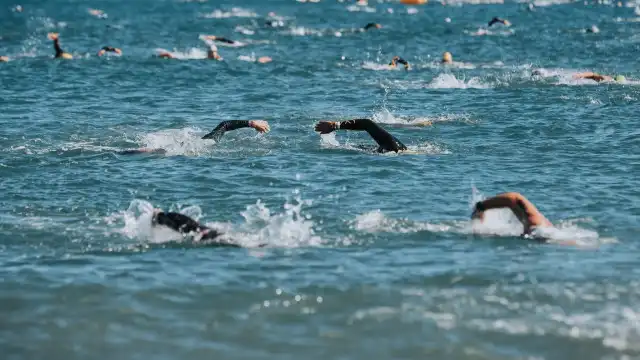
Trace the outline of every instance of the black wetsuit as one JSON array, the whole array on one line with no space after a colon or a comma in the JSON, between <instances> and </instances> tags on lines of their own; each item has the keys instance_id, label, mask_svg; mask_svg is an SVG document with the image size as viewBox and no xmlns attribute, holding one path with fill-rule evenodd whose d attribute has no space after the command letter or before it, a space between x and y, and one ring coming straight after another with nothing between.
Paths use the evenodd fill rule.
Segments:
<instances>
[{"instance_id":1,"label":"black wetsuit","mask_svg":"<svg viewBox=\"0 0 640 360\"><path fill-rule=\"evenodd\" d=\"M410 66L409 65L407 61L401 58L397 58L399 59L395 59L395 62L402 64L406 67ZM392 60L392 62L388 65L392 66L396 66L396 63L395 65L394 60Z\"/></svg>"},{"instance_id":2,"label":"black wetsuit","mask_svg":"<svg viewBox=\"0 0 640 360\"><path fill-rule=\"evenodd\" d=\"M117 52L116 48L109 46L105 46L100 50L103 50L107 52L112 52L116 53Z\"/></svg>"},{"instance_id":3,"label":"black wetsuit","mask_svg":"<svg viewBox=\"0 0 640 360\"><path fill-rule=\"evenodd\" d=\"M392 151L396 152L404 150L408 148L396 138L370 119L352 119L354 120L343 121L339 123L339 129L350 130L361 130L365 131L375 140L378 145L376 151L382 153Z\"/></svg>"},{"instance_id":4,"label":"black wetsuit","mask_svg":"<svg viewBox=\"0 0 640 360\"><path fill-rule=\"evenodd\" d=\"M489 27L496 23L500 23L505 24L505 20L501 19L497 17L494 17L488 24Z\"/></svg>"},{"instance_id":5,"label":"black wetsuit","mask_svg":"<svg viewBox=\"0 0 640 360\"><path fill-rule=\"evenodd\" d=\"M55 56L55 58L59 58L63 56L64 52L60 46L58 38L53 41L54 42Z\"/></svg>"},{"instance_id":6,"label":"black wetsuit","mask_svg":"<svg viewBox=\"0 0 640 360\"><path fill-rule=\"evenodd\" d=\"M222 37L217 37L216 36L215 41L217 41L229 44L235 44L235 41L230 40Z\"/></svg>"},{"instance_id":7,"label":"black wetsuit","mask_svg":"<svg viewBox=\"0 0 640 360\"><path fill-rule=\"evenodd\" d=\"M218 141L223 136L225 132L234 130L246 127L250 127L248 120L229 120L222 122L215 128L209 133L202 137L202 139L212 139Z\"/></svg>"},{"instance_id":8,"label":"black wetsuit","mask_svg":"<svg viewBox=\"0 0 640 360\"><path fill-rule=\"evenodd\" d=\"M376 23L369 23L365 25L363 29L366 30L368 30L372 28L377 28L378 26L378 24Z\"/></svg>"},{"instance_id":9,"label":"black wetsuit","mask_svg":"<svg viewBox=\"0 0 640 360\"><path fill-rule=\"evenodd\" d=\"M152 220L154 226L161 225L167 227L183 234L202 234L200 241L207 241L207 244L216 246L233 247L240 247L239 245L224 241L216 240L222 233L203 225L199 224L198 222L187 216L179 213L171 212L160 212L155 214Z\"/></svg>"}]
</instances>

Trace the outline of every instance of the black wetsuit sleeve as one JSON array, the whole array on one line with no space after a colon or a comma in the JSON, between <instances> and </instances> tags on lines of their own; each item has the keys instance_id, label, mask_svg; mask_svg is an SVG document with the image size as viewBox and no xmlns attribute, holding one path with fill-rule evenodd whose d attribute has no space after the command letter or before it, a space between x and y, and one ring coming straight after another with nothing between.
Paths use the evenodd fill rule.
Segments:
<instances>
[{"instance_id":1,"label":"black wetsuit sleeve","mask_svg":"<svg viewBox=\"0 0 640 360\"><path fill-rule=\"evenodd\" d=\"M356 119L345 121L339 123L339 129L352 130L361 130L365 131L376 141L379 146L378 151L381 152L385 152L392 151L397 152L401 150L407 150L406 146L403 144L396 138L370 119Z\"/></svg>"},{"instance_id":2,"label":"black wetsuit sleeve","mask_svg":"<svg viewBox=\"0 0 640 360\"><path fill-rule=\"evenodd\" d=\"M171 212L160 212L155 214L153 220L154 225L160 225L168 227L183 234L194 233L192 232L200 233L205 232L200 240L215 240L217 241L208 243L208 245L231 247L240 247L239 245L225 241L221 241L217 238L222 234L219 232L203 225L199 224L198 222L187 216L179 213Z\"/></svg>"},{"instance_id":3,"label":"black wetsuit sleeve","mask_svg":"<svg viewBox=\"0 0 640 360\"><path fill-rule=\"evenodd\" d=\"M245 120L229 120L222 122L214 129L209 133L202 137L202 139L212 139L218 141L223 136L225 132L235 130L241 128L250 127L249 122L251 121Z\"/></svg>"},{"instance_id":4,"label":"black wetsuit sleeve","mask_svg":"<svg viewBox=\"0 0 640 360\"><path fill-rule=\"evenodd\" d=\"M102 50L110 52L116 52L116 49L114 47L108 46L104 46L102 49Z\"/></svg>"},{"instance_id":5,"label":"black wetsuit sleeve","mask_svg":"<svg viewBox=\"0 0 640 360\"><path fill-rule=\"evenodd\" d=\"M215 40L217 41L224 42L222 43L234 44L235 42L231 40L221 37L216 37Z\"/></svg>"},{"instance_id":6,"label":"black wetsuit sleeve","mask_svg":"<svg viewBox=\"0 0 640 360\"><path fill-rule=\"evenodd\" d=\"M61 57L64 52L60 46L59 41L58 39L54 40L55 57Z\"/></svg>"}]
</instances>

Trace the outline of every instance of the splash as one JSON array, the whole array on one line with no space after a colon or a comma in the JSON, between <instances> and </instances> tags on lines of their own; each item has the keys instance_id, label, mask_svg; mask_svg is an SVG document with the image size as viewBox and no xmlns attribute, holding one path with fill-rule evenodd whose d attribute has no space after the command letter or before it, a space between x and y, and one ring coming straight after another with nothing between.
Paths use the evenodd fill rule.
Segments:
<instances>
[{"instance_id":1,"label":"splash","mask_svg":"<svg viewBox=\"0 0 640 360\"><path fill-rule=\"evenodd\" d=\"M426 155L451 154L447 149L440 145L432 143L426 143L418 145L408 145L407 150L396 153L395 152L377 153L377 146L374 142L363 144L352 144L348 143L342 144L336 139L336 135L334 132L329 134L320 135L321 140L320 140L322 148L329 148L363 152L363 153L374 154L384 156L413 155Z\"/></svg>"},{"instance_id":2,"label":"splash","mask_svg":"<svg viewBox=\"0 0 640 360\"><path fill-rule=\"evenodd\" d=\"M167 155L186 155L195 156L210 152L211 140L202 140L201 135L202 131L198 128L189 127L181 129L174 129L166 130L140 135L137 140L143 147L151 149L161 149L165 150Z\"/></svg>"},{"instance_id":3,"label":"splash","mask_svg":"<svg viewBox=\"0 0 640 360\"><path fill-rule=\"evenodd\" d=\"M218 18L216 19L227 18L237 17L246 18L253 18L258 17L258 14L250 10L238 7L234 7L230 11L216 10L212 12L207 14L203 14L202 17L207 18Z\"/></svg>"},{"instance_id":4,"label":"splash","mask_svg":"<svg viewBox=\"0 0 640 360\"><path fill-rule=\"evenodd\" d=\"M428 88L445 89L466 89L470 88L479 89L484 89L492 87L487 84L481 82L480 78L473 77L467 81L457 79L453 74L447 74L443 73L434 78L428 85Z\"/></svg>"},{"instance_id":5,"label":"splash","mask_svg":"<svg viewBox=\"0 0 640 360\"><path fill-rule=\"evenodd\" d=\"M255 31L245 27L241 26L238 25L234 30L239 33L243 34L244 35L254 35L255 33Z\"/></svg>"},{"instance_id":6,"label":"splash","mask_svg":"<svg viewBox=\"0 0 640 360\"><path fill-rule=\"evenodd\" d=\"M348 12L358 12L375 13L376 11L376 9L372 7L367 6L351 5L346 8Z\"/></svg>"},{"instance_id":7,"label":"splash","mask_svg":"<svg viewBox=\"0 0 640 360\"><path fill-rule=\"evenodd\" d=\"M382 108L382 109L374 113L372 117L373 120L378 123L387 124L396 126L421 127L431 126L437 123L454 122L461 122L469 124L477 123L465 114L446 114L435 116L421 116L413 118L393 115L387 108Z\"/></svg>"},{"instance_id":8,"label":"splash","mask_svg":"<svg viewBox=\"0 0 640 360\"><path fill-rule=\"evenodd\" d=\"M389 71L404 70L404 67L400 66L394 67L392 67L387 64L381 64L367 61L362 64L362 68L364 69L378 71Z\"/></svg>"},{"instance_id":9,"label":"splash","mask_svg":"<svg viewBox=\"0 0 640 360\"><path fill-rule=\"evenodd\" d=\"M185 52L175 51L170 51L163 49L159 48L155 50L157 56L164 53L168 53L175 59L182 60L203 59L207 59L207 54L204 50L197 48L192 48Z\"/></svg>"},{"instance_id":10,"label":"splash","mask_svg":"<svg viewBox=\"0 0 640 360\"><path fill-rule=\"evenodd\" d=\"M282 213L273 212L259 200L255 204L249 205L241 214L246 221L242 224L236 225L220 222L206 222L205 225L220 231L224 233L223 238L239 244L244 247L262 247L266 246L283 247L318 246L323 243L321 238L315 234L314 225L310 215L303 214L302 208L313 203L309 200L303 200L296 194L295 198L285 201ZM108 224L124 223L123 227L116 231L128 238L152 244L158 244L174 242L197 244L199 239L186 237L177 232L162 226L152 227L154 207L149 201L134 199L126 210L113 214L105 219ZM169 211L178 212L188 216L202 223L203 212L199 206L190 206L186 207L172 206Z\"/></svg>"}]
</instances>

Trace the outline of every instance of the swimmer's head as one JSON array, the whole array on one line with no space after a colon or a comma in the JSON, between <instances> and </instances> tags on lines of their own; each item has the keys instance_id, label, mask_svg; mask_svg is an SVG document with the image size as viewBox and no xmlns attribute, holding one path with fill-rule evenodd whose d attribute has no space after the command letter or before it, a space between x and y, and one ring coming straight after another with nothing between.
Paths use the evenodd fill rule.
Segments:
<instances>
[{"instance_id":1,"label":"swimmer's head","mask_svg":"<svg viewBox=\"0 0 640 360\"><path fill-rule=\"evenodd\" d=\"M617 75L614 77L614 81L619 82L625 82L626 80L625 76L621 75Z\"/></svg>"},{"instance_id":2,"label":"swimmer's head","mask_svg":"<svg viewBox=\"0 0 640 360\"><path fill-rule=\"evenodd\" d=\"M7 62L9 61L9 57L7 56L0 56L0 62Z\"/></svg>"},{"instance_id":3,"label":"swimmer's head","mask_svg":"<svg viewBox=\"0 0 640 360\"><path fill-rule=\"evenodd\" d=\"M61 57L62 59L66 59L68 60L73 59L73 55L69 53L62 53Z\"/></svg>"},{"instance_id":4,"label":"swimmer's head","mask_svg":"<svg viewBox=\"0 0 640 360\"><path fill-rule=\"evenodd\" d=\"M442 56L442 63L446 64L450 64L454 62L453 61L452 54L449 52L444 52Z\"/></svg>"}]
</instances>

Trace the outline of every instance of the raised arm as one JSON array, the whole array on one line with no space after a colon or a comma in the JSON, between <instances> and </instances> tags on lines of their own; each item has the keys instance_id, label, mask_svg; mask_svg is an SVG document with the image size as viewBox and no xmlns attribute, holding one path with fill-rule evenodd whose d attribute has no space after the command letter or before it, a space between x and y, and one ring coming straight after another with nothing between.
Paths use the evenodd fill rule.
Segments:
<instances>
[{"instance_id":1,"label":"raised arm","mask_svg":"<svg viewBox=\"0 0 640 360\"><path fill-rule=\"evenodd\" d=\"M152 221L153 226L165 226L184 235L191 234L197 234L201 236L199 240L202 241L207 241L208 245L228 247L241 247L238 245L227 241L221 240L218 238L222 233L208 227L200 224L193 219L183 214L172 212L164 212L159 209L155 209Z\"/></svg>"},{"instance_id":2,"label":"raised arm","mask_svg":"<svg viewBox=\"0 0 640 360\"><path fill-rule=\"evenodd\" d=\"M261 133L268 132L270 128L267 122L263 120L230 120L221 122L214 130L202 137L202 139L212 139L218 141L223 136L225 132L235 130L241 128L250 127Z\"/></svg>"},{"instance_id":3,"label":"raised arm","mask_svg":"<svg viewBox=\"0 0 640 360\"><path fill-rule=\"evenodd\" d=\"M355 119L351 120L338 122L330 122L320 121L314 129L322 134L326 134L338 129L349 130L361 130L365 131L376 141L379 146L379 152L407 150L406 146L393 136L370 119Z\"/></svg>"},{"instance_id":4,"label":"raised arm","mask_svg":"<svg viewBox=\"0 0 640 360\"><path fill-rule=\"evenodd\" d=\"M491 209L509 208L523 225L525 234L530 233L533 227L543 227L552 226L552 223L542 215L540 211L526 198L521 194L513 192L498 194L497 196L476 203L472 218L482 220L484 217L484 212Z\"/></svg>"}]
</instances>

